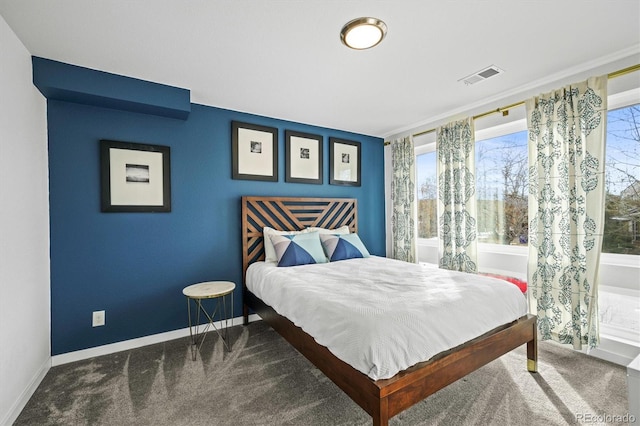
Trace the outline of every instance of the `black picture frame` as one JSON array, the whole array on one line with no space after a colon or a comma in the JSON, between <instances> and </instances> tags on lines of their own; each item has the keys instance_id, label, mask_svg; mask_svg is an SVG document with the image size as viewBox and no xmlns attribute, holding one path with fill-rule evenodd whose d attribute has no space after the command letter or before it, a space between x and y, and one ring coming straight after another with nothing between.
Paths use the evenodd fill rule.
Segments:
<instances>
[{"instance_id":1,"label":"black picture frame","mask_svg":"<svg viewBox=\"0 0 640 426\"><path fill-rule=\"evenodd\" d=\"M323 136L290 130L285 130L285 182L313 184L323 184Z\"/></svg>"},{"instance_id":2,"label":"black picture frame","mask_svg":"<svg viewBox=\"0 0 640 426\"><path fill-rule=\"evenodd\" d=\"M329 179L329 183L333 185L352 186L361 186L361 142L347 140L336 138L329 138L330 174Z\"/></svg>"},{"instance_id":3,"label":"black picture frame","mask_svg":"<svg viewBox=\"0 0 640 426\"><path fill-rule=\"evenodd\" d=\"M171 189L170 148L167 146L108 140L100 140L101 196L101 212L171 212Z\"/></svg>"},{"instance_id":4,"label":"black picture frame","mask_svg":"<svg viewBox=\"0 0 640 426\"><path fill-rule=\"evenodd\" d=\"M271 127L235 121L232 121L232 179L247 180L269 181L278 182L278 129Z\"/></svg>"}]
</instances>

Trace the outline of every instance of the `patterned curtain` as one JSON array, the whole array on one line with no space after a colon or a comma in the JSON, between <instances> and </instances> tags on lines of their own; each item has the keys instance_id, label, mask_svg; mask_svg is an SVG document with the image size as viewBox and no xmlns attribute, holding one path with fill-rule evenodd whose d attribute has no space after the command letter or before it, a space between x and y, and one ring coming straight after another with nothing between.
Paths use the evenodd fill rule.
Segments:
<instances>
[{"instance_id":1,"label":"patterned curtain","mask_svg":"<svg viewBox=\"0 0 640 426\"><path fill-rule=\"evenodd\" d=\"M392 157L392 180L391 184L392 214L392 257L396 259L416 263L415 220L415 156L413 140L409 137L391 141Z\"/></svg>"},{"instance_id":2,"label":"patterned curtain","mask_svg":"<svg viewBox=\"0 0 640 426\"><path fill-rule=\"evenodd\" d=\"M477 232L475 184L475 154L474 125L471 117L460 121L450 123L437 129L436 145L437 149L438 201L439 257L439 264L441 268L466 272L477 272Z\"/></svg>"},{"instance_id":3,"label":"patterned curtain","mask_svg":"<svg viewBox=\"0 0 640 426\"><path fill-rule=\"evenodd\" d=\"M607 81L606 77L597 77L527 100L526 104L529 139L529 264L528 271L530 312L538 315L538 328L543 340L551 339L581 349L583 344L593 349L599 341L597 303L598 271L604 221L605 184L604 180L605 152Z\"/></svg>"}]
</instances>

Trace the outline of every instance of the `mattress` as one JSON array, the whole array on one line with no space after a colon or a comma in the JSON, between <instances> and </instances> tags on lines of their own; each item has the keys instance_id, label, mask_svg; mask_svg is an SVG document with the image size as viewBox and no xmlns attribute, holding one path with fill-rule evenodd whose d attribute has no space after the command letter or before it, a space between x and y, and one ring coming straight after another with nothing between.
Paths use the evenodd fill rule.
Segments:
<instances>
[{"instance_id":1,"label":"mattress","mask_svg":"<svg viewBox=\"0 0 640 426\"><path fill-rule=\"evenodd\" d=\"M247 271L247 288L281 315L287 318L328 349L337 357L374 380L389 378L401 371L517 319L528 313L526 299L516 285L494 278L440 269L436 266L414 264L376 256L327 263L278 268L275 262L258 262L251 264Z\"/></svg>"}]
</instances>

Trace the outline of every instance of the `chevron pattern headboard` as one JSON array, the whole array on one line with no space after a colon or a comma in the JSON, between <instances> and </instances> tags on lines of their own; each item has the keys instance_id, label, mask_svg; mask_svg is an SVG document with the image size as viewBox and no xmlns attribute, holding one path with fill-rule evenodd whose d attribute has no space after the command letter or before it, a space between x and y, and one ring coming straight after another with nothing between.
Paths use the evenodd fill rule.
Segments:
<instances>
[{"instance_id":1,"label":"chevron pattern headboard","mask_svg":"<svg viewBox=\"0 0 640 426\"><path fill-rule=\"evenodd\" d=\"M346 225L350 227L351 232L357 232L357 200L345 198L319 198L242 196L242 203L243 282L249 264L264 259L264 245L262 231L263 227L267 226L279 230L301 230L307 227L319 227L334 229Z\"/></svg>"}]
</instances>

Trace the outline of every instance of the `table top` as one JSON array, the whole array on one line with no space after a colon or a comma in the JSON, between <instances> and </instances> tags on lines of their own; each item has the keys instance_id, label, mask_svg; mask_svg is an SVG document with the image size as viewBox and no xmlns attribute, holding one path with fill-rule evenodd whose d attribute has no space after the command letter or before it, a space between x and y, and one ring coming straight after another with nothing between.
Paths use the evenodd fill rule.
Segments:
<instances>
[{"instance_id":1,"label":"table top","mask_svg":"<svg viewBox=\"0 0 640 426\"><path fill-rule=\"evenodd\" d=\"M204 282L191 285L183 289L183 294L188 297L197 299L212 298L224 296L232 292L235 288L235 283L228 281L210 281L208 282Z\"/></svg>"}]
</instances>

